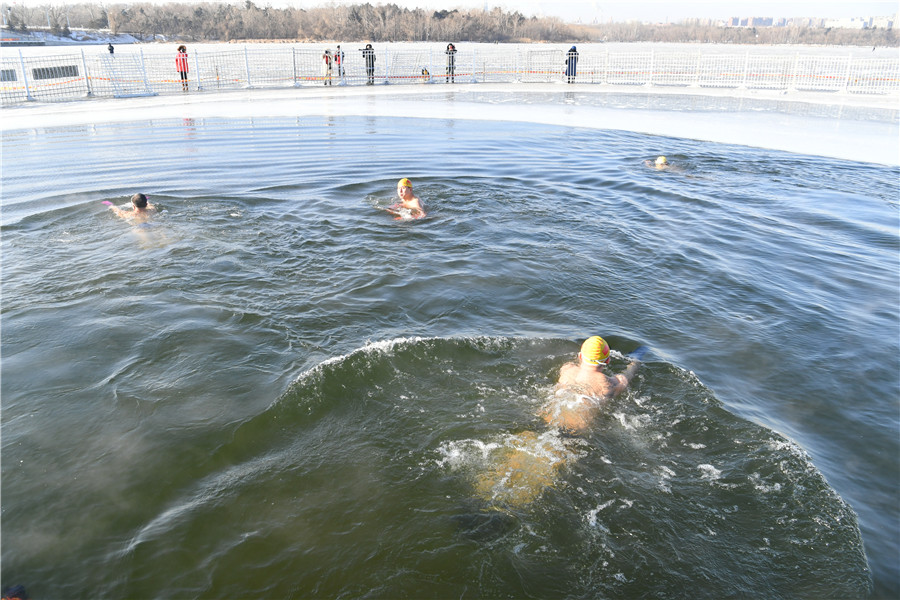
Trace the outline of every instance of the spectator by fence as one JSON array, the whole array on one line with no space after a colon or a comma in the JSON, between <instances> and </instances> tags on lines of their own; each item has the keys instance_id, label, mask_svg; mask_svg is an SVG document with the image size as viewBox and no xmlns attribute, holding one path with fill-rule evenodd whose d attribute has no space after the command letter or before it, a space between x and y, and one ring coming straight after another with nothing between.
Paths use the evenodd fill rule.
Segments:
<instances>
[{"instance_id":1,"label":"spectator by fence","mask_svg":"<svg viewBox=\"0 0 900 600\"><path fill-rule=\"evenodd\" d=\"M582 52L579 57L577 82L583 84L784 90L832 92L855 94L900 95L900 58L866 58L775 54L676 52L656 53L652 50L631 52ZM18 56L6 54L0 60L0 105L8 106L29 101L61 101L89 97L123 97L172 93L183 90L181 78L172 71L171 54L138 48L130 52L88 54L84 51L56 56L24 57L20 49ZM321 50L291 47L274 47L193 51L190 62L191 84L201 91L264 87L322 85L329 75L323 73ZM507 49L501 46L490 50L454 50L452 78L465 83L492 82L568 82L565 51L539 48ZM340 54L338 85L397 84L433 82L422 74L439 72L448 64L446 50L439 47L429 51L404 49L379 51L378 61L370 45L362 53Z\"/></svg>"}]
</instances>

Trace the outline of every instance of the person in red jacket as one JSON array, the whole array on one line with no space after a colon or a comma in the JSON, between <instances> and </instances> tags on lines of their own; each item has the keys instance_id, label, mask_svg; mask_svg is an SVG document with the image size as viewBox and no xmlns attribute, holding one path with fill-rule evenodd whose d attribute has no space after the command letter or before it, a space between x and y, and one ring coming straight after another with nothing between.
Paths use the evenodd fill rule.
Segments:
<instances>
[{"instance_id":1,"label":"person in red jacket","mask_svg":"<svg viewBox=\"0 0 900 600\"><path fill-rule=\"evenodd\" d=\"M185 45L180 45L177 50L176 63L176 70L179 72L184 92L188 91L188 57L186 47Z\"/></svg>"}]
</instances>

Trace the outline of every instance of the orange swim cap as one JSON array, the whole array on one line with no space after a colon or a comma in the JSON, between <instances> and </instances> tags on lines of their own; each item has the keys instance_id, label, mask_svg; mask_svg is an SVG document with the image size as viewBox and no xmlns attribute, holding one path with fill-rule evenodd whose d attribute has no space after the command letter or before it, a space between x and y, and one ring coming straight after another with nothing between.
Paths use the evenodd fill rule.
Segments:
<instances>
[{"instance_id":1,"label":"orange swim cap","mask_svg":"<svg viewBox=\"0 0 900 600\"><path fill-rule=\"evenodd\" d=\"M580 354L582 360L589 364L595 365L608 364L610 359L610 348L603 338L596 336L592 336L583 343Z\"/></svg>"},{"instance_id":2,"label":"orange swim cap","mask_svg":"<svg viewBox=\"0 0 900 600\"><path fill-rule=\"evenodd\" d=\"M407 187L411 188L413 187L411 181L407 178L401 178L398 183L398 187Z\"/></svg>"}]
</instances>

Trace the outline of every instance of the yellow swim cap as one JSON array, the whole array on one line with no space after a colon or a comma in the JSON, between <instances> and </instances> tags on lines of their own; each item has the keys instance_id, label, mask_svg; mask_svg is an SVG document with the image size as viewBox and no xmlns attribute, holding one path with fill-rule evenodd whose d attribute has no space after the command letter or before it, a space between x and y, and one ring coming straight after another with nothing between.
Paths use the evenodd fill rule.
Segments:
<instances>
[{"instance_id":1,"label":"yellow swim cap","mask_svg":"<svg viewBox=\"0 0 900 600\"><path fill-rule=\"evenodd\" d=\"M667 158L664 156L660 156L656 159L655 163L659 166L668 164Z\"/></svg>"},{"instance_id":2,"label":"yellow swim cap","mask_svg":"<svg viewBox=\"0 0 900 600\"><path fill-rule=\"evenodd\" d=\"M610 355L610 348L603 338L597 336L593 336L584 341L582 346L580 355L582 360L587 363L593 365L608 364Z\"/></svg>"},{"instance_id":3,"label":"yellow swim cap","mask_svg":"<svg viewBox=\"0 0 900 600\"><path fill-rule=\"evenodd\" d=\"M401 178L398 183L398 187L407 187L411 188L413 187L411 181L407 178Z\"/></svg>"}]
</instances>

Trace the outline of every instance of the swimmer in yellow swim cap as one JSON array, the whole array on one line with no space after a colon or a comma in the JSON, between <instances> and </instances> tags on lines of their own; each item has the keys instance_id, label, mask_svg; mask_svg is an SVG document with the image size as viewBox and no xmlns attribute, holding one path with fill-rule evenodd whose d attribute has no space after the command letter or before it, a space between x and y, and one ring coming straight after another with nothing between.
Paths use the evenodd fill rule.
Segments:
<instances>
[{"instance_id":1,"label":"swimmer in yellow swim cap","mask_svg":"<svg viewBox=\"0 0 900 600\"><path fill-rule=\"evenodd\" d=\"M548 424L576 433L581 433L587 429L599 412L602 402L619 394L626 389L640 366L640 361L636 358L631 361L624 372L616 375L608 375L603 371L610 363L610 347L601 336L593 336L585 340L578 355L578 361L566 364L561 367L554 398L542 408L541 415Z\"/></svg>"},{"instance_id":2,"label":"swimmer in yellow swim cap","mask_svg":"<svg viewBox=\"0 0 900 600\"><path fill-rule=\"evenodd\" d=\"M407 178L403 178L398 181L397 187L397 191L400 201L387 209L388 212L395 215L399 218L407 217L416 219L423 218L426 214L423 206L419 198L413 192L412 187L412 182Z\"/></svg>"}]
</instances>

